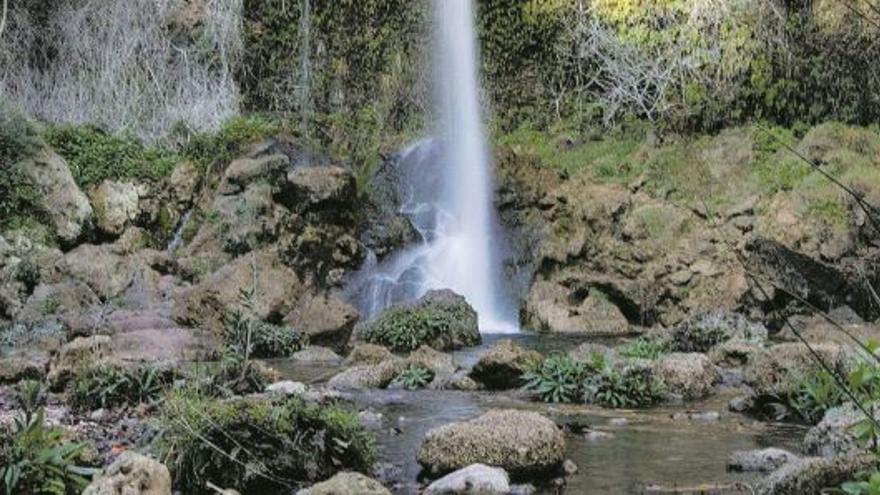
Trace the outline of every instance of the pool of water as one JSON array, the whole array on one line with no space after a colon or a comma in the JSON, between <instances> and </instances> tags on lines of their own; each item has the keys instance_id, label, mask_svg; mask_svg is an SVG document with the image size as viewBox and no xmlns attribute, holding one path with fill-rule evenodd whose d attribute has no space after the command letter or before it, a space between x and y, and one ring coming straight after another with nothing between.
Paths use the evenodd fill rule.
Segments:
<instances>
[{"instance_id":1,"label":"pool of water","mask_svg":"<svg viewBox=\"0 0 880 495\"><path fill-rule=\"evenodd\" d=\"M702 402L690 403L685 407L665 407L646 410L611 410L588 406L539 404L518 392L493 393L484 392L372 390L355 393L351 396L360 409L375 412L371 427L376 431L381 450L381 460L399 470L393 477L401 482L394 491L401 494L418 493L421 468L415 458L426 432L433 427L474 417L492 408L512 408L538 411L560 423L585 427L605 435L588 435L572 431L566 434L567 454L579 467L578 473L569 478L562 492L576 494L696 493L702 488L707 493L720 493L714 487L730 487L722 493L751 493L747 485L755 481L754 475L726 472L727 460L731 452L773 446L796 450L803 433L800 429L762 423L726 411L726 404L732 395L723 393ZM513 338L523 345L545 353L572 348L585 339L529 334L511 336L485 336L483 345L454 353L457 361L462 367L470 367L498 338ZM274 366L288 379L317 383L323 382L341 368L332 366L319 367L286 362L274 362ZM720 412L718 419L681 419L682 414L689 412ZM555 493L556 489L544 487L538 493Z\"/></svg>"}]
</instances>

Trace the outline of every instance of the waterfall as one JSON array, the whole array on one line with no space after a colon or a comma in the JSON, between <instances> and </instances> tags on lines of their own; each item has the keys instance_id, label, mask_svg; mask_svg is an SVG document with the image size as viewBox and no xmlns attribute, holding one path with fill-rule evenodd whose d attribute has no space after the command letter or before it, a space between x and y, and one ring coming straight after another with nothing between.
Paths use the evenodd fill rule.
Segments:
<instances>
[{"instance_id":1,"label":"waterfall","mask_svg":"<svg viewBox=\"0 0 880 495\"><path fill-rule=\"evenodd\" d=\"M479 97L477 46L474 28L474 12L471 0L434 0L435 95L440 121L437 130L441 139L426 139L412 144L397 155L395 161L400 181L401 212L407 215L421 236L421 242L392 256L378 264L373 255L349 286L350 295L366 318L394 303L419 297L428 290L448 288L462 294L478 312L481 331L487 333L510 333L518 331L518 318L504 281L499 244L500 235L493 208L493 187L491 177L491 162L482 122Z\"/></svg>"}]
</instances>

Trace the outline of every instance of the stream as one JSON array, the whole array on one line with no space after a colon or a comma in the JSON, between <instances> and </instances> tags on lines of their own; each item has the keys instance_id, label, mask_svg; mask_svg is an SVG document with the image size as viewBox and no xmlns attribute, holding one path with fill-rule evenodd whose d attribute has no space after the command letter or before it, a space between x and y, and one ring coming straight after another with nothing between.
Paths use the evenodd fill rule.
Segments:
<instances>
[{"instance_id":1,"label":"stream","mask_svg":"<svg viewBox=\"0 0 880 495\"><path fill-rule=\"evenodd\" d=\"M669 406L640 410L614 410L582 405L542 404L517 391L491 392L368 390L349 394L359 410L371 410L373 421L366 421L378 436L381 462L399 469L391 478L402 482L394 489L397 494L418 494L421 468L416 460L417 453L426 432L434 427L475 417L492 408L510 408L539 411L561 424L587 426L594 434L567 432L567 456L578 465L578 472L569 478L561 493L582 494L696 493L752 493L748 485L758 477L753 473L733 473L726 470L728 456L735 451L774 447L797 450L805 430L789 425L767 424L727 411L727 402L735 395L734 391L722 391L703 401L692 402L684 406ZM452 353L460 367L469 368L498 340L508 338L543 353L570 349L587 339L543 334L524 333L515 335L483 335L483 345ZM287 379L319 385L342 367L287 361L274 361L270 364ZM554 487L539 487L538 493L558 493Z\"/></svg>"}]
</instances>

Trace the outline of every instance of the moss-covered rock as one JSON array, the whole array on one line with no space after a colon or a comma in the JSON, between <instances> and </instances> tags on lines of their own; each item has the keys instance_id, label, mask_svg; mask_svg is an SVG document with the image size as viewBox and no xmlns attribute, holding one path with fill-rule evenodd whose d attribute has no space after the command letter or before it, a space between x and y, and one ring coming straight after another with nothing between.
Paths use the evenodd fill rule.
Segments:
<instances>
[{"instance_id":1,"label":"moss-covered rock","mask_svg":"<svg viewBox=\"0 0 880 495\"><path fill-rule=\"evenodd\" d=\"M385 346L394 351L413 351L425 344L438 350L450 350L475 345L481 343L476 312L463 297L448 290L431 291L415 302L402 304L386 310L373 320L359 324L355 331L357 338L364 341Z\"/></svg>"},{"instance_id":2,"label":"moss-covered rock","mask_svg":"<svg viewBox=\"0 0 880 495\"><path fill-rule=\"evenodd\" d=\"M431 430L427 433L418 454L418 461L433 474L441 474L461 469L476 463L483 463L504 469L516 477L532 475L552 475L564 461L565 443L562 431L550 420L537 413L512 410L491 410L483 415L467 421L445 425Z\"/></svg>"}]
</instances>

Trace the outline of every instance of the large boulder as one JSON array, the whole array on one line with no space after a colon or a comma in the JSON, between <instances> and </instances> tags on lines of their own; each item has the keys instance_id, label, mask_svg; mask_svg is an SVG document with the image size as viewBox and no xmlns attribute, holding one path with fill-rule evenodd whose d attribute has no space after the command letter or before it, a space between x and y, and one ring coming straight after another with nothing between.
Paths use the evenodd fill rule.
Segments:
<instances>
[{"instance_id":1,"label":"large boulder","mask_svg":"<svg viewBox=\"0 0 880 495\"><path fill-rule=\"evenodd\" d=\"M542 355L535 351L526 349L510 340L501 340L488 353L481 357L470 373L470 377L491 390L502 390L516 388L522 385L521 376L541 362Z\"/></svg>"},{"instance_id":2,"label":"large boulder","mask_svg":"<svg viewBox=\"0 0 880 495\"><path fill-rule=\"evenodd\" d=\"M343 390L359 390L379 388L385 388L407 368L407 364L404 360L397 358L390 358L378 364L369 365L359 365L351 367L337 374L329 380L327 386L332 389Z\"/></svg>"},{"instance_id":3,"label":"large boulder","mask_svg":"<svg viewBox=\"0 0 880 495\"><path fill-rule=\"evenodd\" d=\"M309 488L297 492L297 495L391 495L390 491L377 481L356 472L342 472L323 482L316 484Z\"/></svg>"},{"instance_id":4,"label":"large boulder","mask_svg":"<svg viewBox=\"0 0 880 495\"><path fill-rule=\"evenodd\" d=\"M355 330L356 339L386 346L395 351L412 351L426 344L438 350L449 350L476 345L481 342L476 312L463 297L449 290L431 291L416 301L397 305L385 311L373 320L359 324Z\"/></svg>"},{"instance_id":5,"label":"large boulder","mask_svg":"<svg viewBox=\"0 0 880 495\"><path fill-rule=\"evenodd\" d=\"M853 480L855 475L859 473L880 469L880 458L872 454L860 454L856 455L827 458L803 458L786 464L769 475L758 485L755 493L762 495L796 495L819 494L829 487L837 487L845 482Z\"/></svg>"},{"instance_id":6,"label":"large boulder","mask_svg":"<svg viewBox=\"0 0 880 495\"><path fill-rule=\"evenodd\" d=\"M322 294L304 296L285 318L285 322L295 328L313 344L341 349L346 345L353 329L359 318L357 310L349 304L335 296Z\"/></svg>"},{"instance_id":7,"label":"large boulder","mask_svg":"<svg viewBox=\"0 0 880 495\"><path fill-rule=\"evenodd\" d=\"M58 263L59 270L86 284L96 294L104 301L112 300L124 292L132 282L138 272L143 266L136 257L123 255L116 252L111 245L100 245L84 244L66 253Z\"/></svg>"},{"instance_id":8,"label":"large boulder","mask_svg":"<svg viewBox=\"0 0 880 495\"><path fill-rule=\"evenodd\" d=\"M139 216L140 210L140 198L146 194L146 187L130 182L114 181L108 180L101 183L91 194L92 203L94 207L95 218L97 227L106 234L116 236L121 235L127 226Z\"/></svg>"},{"instance_id":9,"label":"large boulder","mask_svg":"<svg viewBox=\"0 0 880 495\"><path fill-rule=\"evenodd\" d=\"M378 364L394 356L387 348L379 345L363 343L358 343L353 348L345 360L345 364L349 366L358 365L363 365Z\"/></svg>"},{"instance_id":10,"label":"large boulder","mask_svg":"<svg viewBox=\"0 0 880 495\"><path fill-rule=\"evenodd\" d=\"M94 477L94 481L84 490L83 495L171 495L171 477L168 469L162 464L150 458L134 452L126 451L112 464Z\"/></svg>"},{"instance_id":11,"label":"large boulder","mask_svg":"<svg viewBox=\"0 0 880 495\"><path fill-rule=\"evenodd\" d=\"M512 410L491 410L481 416L467 421L449 424L432 429L426 435L418 454L418 460L430 473L441 474L461 469L476 463L482 463L503 468L514 476L538 476L555 474L564 460L565 444L563 433L552 421L537 413Z\"/></svg>"},{"instance_id":12,"label":"large boulder","mask_svg":"<svg viewBox=\"0 0 880 495\"><path fill-rule=\"evenodd\" d=\"M78 187L65 160L49 148L45 148L35 155L25 160L21 165L37 189L40 206L48 215L60 240L65 243L73 243L81 236L87 223L91 220L93 211L87 197Z\"/></svg>"},{"instance_id":13,"label":"large boulder","mask_svg":"<svg viewBox=\"0 0 880 495\"><path fill-rule=\"evenodd\" d=\"M342 167L321 165L323 166L298 166L287 172L284 197L286 203L293 208L298 210L313 209L326 209L350 202L356 195L356 182L352 173Z\"/></svg>"},{"instance_id":14,"label":"large boulder","mask_svg":"<svg viewBox=\"0 0 880 495\"><path fill-rule=\"evenodd\" d=\"M488 466L484 464L475 464L449 474L431 483L425 490L424 495L479 495L508 494L511 490L509 476L503 469Z\"/></svg>"},{"instance_id":15,"label":"large boulder","mask_svg":"<svg viewBox=\"0 0 880 495\"><path fill-rule=\"evenodd\" d=\"M672 353L662 357L653 363L653 372L665 382L668 392L687 400L693 400L708 396L720 378L717 372L709 359L705 354L695 353Z\"/></svg>"},{"instance_id":16,"label":"large boulder","mask_svg":"<svg viewBox=\"0 0 880 495\"><path fill-rule=\"evenodd\" d=\"M536 281L530 289L523 308L526 323L532 327L546 332L600 335L616 335L629 333L629 322L619 308L599 291L587 291L585 296L580 297L577 304L572 303L573 298L570 290L560 284L548 281Z\"/></svg>"}]
</instances>

